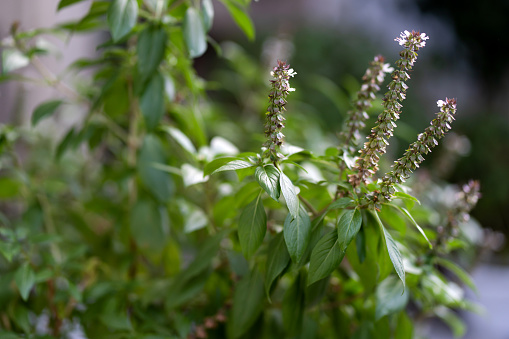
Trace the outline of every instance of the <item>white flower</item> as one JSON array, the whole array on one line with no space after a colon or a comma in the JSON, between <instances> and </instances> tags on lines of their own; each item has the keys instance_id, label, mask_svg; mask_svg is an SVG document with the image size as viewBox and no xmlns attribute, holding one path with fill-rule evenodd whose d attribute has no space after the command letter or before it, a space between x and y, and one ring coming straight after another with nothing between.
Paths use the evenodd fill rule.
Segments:
<instances>
[{"instance_id":1,"label":"white flower","mask_svg":"<svg viewBox=\"0 0 509 339\"><path fill-rule=\"evenodd\" d=\"M270 74L272 76L274 76L274 71L271 71Z\"/></svg>"},{"instance_id":2,"label":"white flower","mask_svg":"<svg viewBox=\"0 0 509 339\"><path fill-rule=\"evenodd\" d=\"M292 77L297 74L294 70L295 69L291 68L287 71L288 76Z\"/></svg>"},{"instance_id":3,"label":"white flower","mask_svg":"<svg viewBox=\"0 0 509 339\"><path fill-rule=\"evenodd\" d=\"M437 106L440 107L440 108L445 106L446 104L446 102L442 100L438 100L437 102Z\"/></svg>"},{"instance_id":4,"label":"white flower","mask_svg":"<svg viewBox=\"0 0 509 339\"><path fill-rule=\"evenodd\" d=\"M384 64L383 64L382 68L382 72L386 73L390 73L394 71L394 68L389 66L391 65L388 63Z\"/></svg>"}]
</instances>

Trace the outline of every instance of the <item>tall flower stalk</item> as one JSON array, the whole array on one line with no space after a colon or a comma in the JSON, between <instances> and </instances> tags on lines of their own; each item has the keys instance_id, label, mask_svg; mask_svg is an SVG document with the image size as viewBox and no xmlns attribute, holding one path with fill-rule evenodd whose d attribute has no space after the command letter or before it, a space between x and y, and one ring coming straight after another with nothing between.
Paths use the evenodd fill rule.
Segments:
<instances>
[{"instance_id":1,"label":"tall flower stalk","mask_svg":"<svg viewBox=\"0 0 509 339\"><path fill-rule=\"evenodd\" d=\"M280 152L280 147L282 146L284 139L284 135L282 131L285 126L284 121L286 120L283 114L286 110L285 106L287 102L286 99L287 95L296 89L290 87L289 80L292 77L297 74L285 61L278 61L278 63L271 72L272 79L270 80L271 86L269 94L269 104L266 115L265 133L267 140L264 145L264 157L268 158L274 163L276 163L284 157Z\"/></svg>"},{"instance_id":2,"label":"tall flower stalk","mask_svg":"<svg viewBox=\"0 0 509 339\"><path fill-rule=\"evenodd\" d=\"M394 185L404 182L419 165L424 159L423 154L427 154L437 145L439 140L451 129L450 125L454 119L456 112L456 99L450 99L446 98L445 100L438 100L437 104L440 109L435 119L431 121L430 126L427 127L424 132L418 135L418 140L412 143L402 157L395 161L393 168L383 179L381 186L381 199L390 200L395 191Z\"/></svg>"},{"instance_id":3,"label":"tall flower stalk","mask_svg":"<svg viewBox=\"0 0 509 339\"><path fill-rule=\"evenodd\" d=\"M369 117L366 111L372 106L372 102L376 97L376 93L380 91L380 86L383 82L385 78L385 74L393 71L394 69L384 62L385 60L383 56L377 55L369 64L369 66L362 78L362 84L361 88L357 94L357 98L353 103L354 109L348 112L348 116L343 125L343 129L339 134L340 145L347 148L348 153L353 154L360 142L361 137L360 132L365 126L365 122Z\"/></svg>"},{"instance_id":4,"label":"tall flower stalk","mask_svg":"<svg viewBox=\"0 0 509 339\"><path fill-rule=\"evenodd\" d=\"M408 72L411 70L418 56L417 52L420 48L424 47L428 38L425 33L404 31L399 38L394 39L404 48L400 53L400 58L396 63L397 69L391 74L392 80L388 86L389 90L385 95L383 101L384 111L379 115L376 126L372 129L367 141L364 145L359 158L354 169L355 173L349 176L349 181L354 187L358 187L362 183L367 183L368 179L378 170L378 164L381 155L385 153L388 143L387 139L393 135L393 130L396 126L395 121L399 119L401 103L406 97L405 92L408 87L405 82L410 79Z\"/></svg>"}]
</instances>

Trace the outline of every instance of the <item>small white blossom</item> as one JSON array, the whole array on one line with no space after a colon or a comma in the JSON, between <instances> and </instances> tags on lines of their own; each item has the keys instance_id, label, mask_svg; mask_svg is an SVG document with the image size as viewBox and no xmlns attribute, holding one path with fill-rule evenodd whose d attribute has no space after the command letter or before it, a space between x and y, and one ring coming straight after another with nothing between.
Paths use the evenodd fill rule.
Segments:
<instances>
[{"instance_id":1,"label":"small white blossom","mask_svg":"<svg viewBox=\"0 0 509 339\"><path fill-rule=\"evenodd\" d=\"M437 106L440 107L442 107L446 105L446 102L442 100L438 100L437 102Z\"/></svg>"},{"instance_id":2,"label":"small white blossom","mask_svg":"<svg viewBox=\"0 0 509 339\"><path fill-rule=\"evenodd\" d=\"M297 74L294 70L295 69L291 68L287 71L288 76L292 77Z\"/></svg>"},{"instance_id":3,"label":"small white blossom","mask_svg":"<svg viewBox=\"0 0 509 339\"><path fill-rule=\"evenodd\" d=\"M382 72L387 73L392 73L394 70L394 68L389 66L391 65L388 63L384 64L383 63Z\"/></svg>"}]
</instances>

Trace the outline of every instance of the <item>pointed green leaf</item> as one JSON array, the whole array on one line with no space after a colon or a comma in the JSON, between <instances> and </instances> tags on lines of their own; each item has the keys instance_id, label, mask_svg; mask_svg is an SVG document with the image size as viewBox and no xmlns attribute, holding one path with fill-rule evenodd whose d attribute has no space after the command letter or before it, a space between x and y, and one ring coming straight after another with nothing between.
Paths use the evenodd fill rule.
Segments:
<instances>
[{"instance_id":1,"label":"pointed green leaf","mask_svg":"<svg viewBox=\"0 0 509 339\"><path fill-rule=\"evenodd\" d=\"M212 174L223 171L232 170L236 170L245 168L254 167L255 165L249 162L242 160L233 160L224 165L223 165L215 170L210 174ZM203 173L206 175L208 171L207 171ZM217 160L224 159L222 158L218 159L215 160ZM231 158L227 158L225 159L229 159Z\"/></svg>"},{"instance_id":2,"label":"pointed green leaf","mask_svg":"<svg viewBox=\"0 0 509 339\"><path fill-rule=\"evenodd\" d=\"M57 10L58 11L66 7L82 1L84 0L61 0L58 5Z\"/></svg>"},{"instance_id":3,"label":"pointed green leaf","mask_svg":"<svg viewBox=\"0 0 509 339\"><path fill-rule=\"evenodd\" d=\"M255 177L257 181L264 190L268 193L270 197L276 201L279 201L280 192L279 181L280 172L275 166L270 164L271 165L261 166L257 167L255 173Z\"/></svg>"},{"instance_id":4,"label":"pointed green leaf","mask_svg":"<svg viewBox=\"0 0 509 339\"><path fill-rule=\"evenodd\" d=\"M190 54L190 58L195 58L201 56L206 51L207 47L206 36L202 21L197 11L193 7L189 7L186 12L183 25L183 30L184 38Z\"/></svg>"},{"instance_id":5,"label":"pointed green leaf","mask_svg":"<svg viewBox=\"0 0 509 339\"><path fill-rule=\"evenodd\" d=\"M237 24L243 31L245 33L249 40L253 40L255 36L255 29L252 21L246 12L246 9L239 4L230 0L220 0L225 6L234 20Z\"/></svg>"},{"instance_id":6,"label":"pointed green leaf","mask_svg":"<svg viewBox=\"0 0 509 339\"><path fill-rule=\"evenodd\" d=\"M362 223L362 217L360 211L356 209L354 210L347 210L340 218L337 225L338 239L338 243L341 251L345 252L348 246L353 239L359 231Z\"/></svg>"},{"instance_id":7,"label":"pointed green leaf","mask_svg":"<svg viewBox=\"0 0 509 339\"><path fill-rule=\"evenodd\" d=\"M409 212L408 210L402 207L396 205L390 204L386 204L398 210L407 217L418 230L425 239L427 242L429 246L429 248L432 248L432 245L422 228L417 224L415 220Z\"/></svg>"},{"instance_id":8,"label":"pointed green leaf","mask_svg":"<svg viewBox=\"0 0 509 339\"><path fill-rule=\"evenodd\" d=\"M147 134L144 139L138 158L138 171L142 182L147 189L161 202L167 202L173 194L174 187L173 182L169 174L154 167L155 162L156 163L166 164L166 158L164 149L160 141L155 135Z\"/></svg>"},{"instance_id":9,"label":"pointed green leaf","mask_svg":"<svg viewBox=\"0 0 509 339\"><path fill-rule=\"evenodd\" d=\"M259 273L256 269L244 277L236 286L233 298L233 304L229 319L230 332L232 338L238 338L247 331L255 322L262 310L264 299L263 295L264 293L263 282Z\"/></svg>"},{"instance_id":10,"label":"pointed green leaf","mask_svg":"<svg viewBox=\"0 0 509 339\"><path fill-rule=\"evenodd\" d=\"M33 286L35 282L35 274L28 262L26 262L20 266L16 272L15 277L15 281L21 296L24 301L28 300L29 293Z\"/></svg>"},{"instance_id":11,"label":"pointed green leaf","mask_svg":"<svg viewBox=\"0 0 509 339\"><path fill-rule=\"evenodd\" d=\"M476 288L475 284L469 274L462 268L453 262L444 258L436 257L435 260L437 264L443 267L444 267L453 273L465 284L471 289L476 292L477 292L477 288Z\"/></svg>"},{"instance_id":12,"label":"pointed green leaf","mask_svg":"<svg viewBox=\"0 0 509 339\"><path fill-rule=\"evenodd\" d=\"M350 198L345 197L334 201L327 207L328 210L337 209L343 209L354 204L354 201Z\"/></svg>"},{"instance_id":13,"label":"pointed green leaf","mask_svg":"<svg viewBox=\"0 0 509 339\"><path fill-rule=\"evenodd\" d=\"M163 116L165 108L164 103L164 78L157 72L151 79L147 85L140 99L140 108L146 124L148 130L154 130Z\"/></svg>"},{"instance_id":14,"label":"pointed green leaf","mask_svg":"<svg viewBox=\"0 0 509 339\"><path fill-rule=\"evenodd\" d=\"M51 100L53 101L48 101L39 105L34 111L32 115L32 119L31 120L32 126L36 126L40 120L41 120L55 113L56 111L60 106L63 102L60 100Z\"/></svg>"},{"instance_id":15,"label":"pointed green leaf","mask_svg":"<svg viewBox=\"0 0 509 339\"><path fill-rule=\"evenodd\" d=\"M245 207L240 216L238 230L239 240L243 253L246 258L250 258L256 251L263 241L267 227L267 219L260 193L252 202Z\"/></svg>"},{"instance_id":16,"label":"pointed green leaf","mask_svg":"<svg viewBox=\"0 0 509 339\"><path fill-rule=\"evenodd\" d=\"M281 191L285 199L288 208L290 212L293 217L297 217L299 214L299 201L297 195L296 190L291 180L282 172L280 174L280 183Z\"/></svg>"},{"instance_id":17,"label":"pointed green leaf","mask_svg":"<svg viewBox=\"0 0 509 339\"><path fill-rule=\"evenodd\" d=\"M298 263L301 259L308 245L311 234L311 222L307 213L304 209L300 209L298 216L294 217L289 213L286 217L283 230L284 236L288 251L293 262Z\"/></svg>"},{"instance_id":18,"label":"pointed green leaf","mask_svg":"<svg viewBox=\"0 0 509 339\"><path fill-rule=\"evenodd\" d=\"M136 49L138 60L137 64L139 73L143 79L149 78L158 68L161 62L164 58L168 37L163 27L155 26L151 25L146 28L139 34L137 44L137 49Z\"/></svg>"},{"instance_id":19,"label":"pointed green leaf","mask_svg":"<svg viewBox=\"0 0 509 339\"><path fill-rule=\"evenodd\" d=\"M201 15L206 32L207 31L211 29L214 17L214 10L212 0L203 0L202 3L202 8Z\"/></svg>"},{"instance_id":20,"label":"pointed green leaf","mask_svg":"<svg viewBox=\"0 0 509 339\"><path fill-rule=\"evenodd\" d=\"M118 41L130 32L135 25L137 20L138 12L138 5L136 0L113 0L108 10L107 21L112 35L113 41L117 42Z\"/></svg>"},{"instance_id":21,"label":"pointed green leaf","mask_svg":"<svg viewBox=\"0 0 509 339\"><path fill-rule=\"evenodd\" d=\"M408 200L413 202L414 203L418 203L419 205L421 204L419 200L413 196L403 192L396 192L393 194L393 198L397 199L396 198Z\"/></svg>"},{"instance_id":22,"label":"pointed green leaf","mask_svg":"<svg viewBox=\"0 0 509 339\"><path fill-rule=\"evenodd\" d=\"M390 259L399 277L403 283L403 288L405 285L405 274L404 267L401 254L398 248L396 243L390 234L383 225L376 211L372 211L379 225L380 229L382 235L387 248Z\"/></svg>"},{"instance_id":23,"label":"pointed green leaf","mask_svg":"<svg viewBox=\"0 0 509 339\"><path fill-rule=\"evenodd\" d=\"M384 316L399 312L405 308L408 302L409 296L407 291L401 294L402 287L404 289L400 280L392 275L382 281L378 286L376 292L376 301L375 320L377 321Z\"/></svg>"},{"instance_id":24,"label":"pointed green leaf","mask_svg":"<svg viewBox=\"0 0 509 339\"><path fill-rule=\"evenodd\" d=\"M290 258L284 239L283 233L279 233L274 237L270 243L268 248L267 261L267 268L265 276L265 288L267 297L269 297L272 284L276 278L280 275L287 266L290 260Z\"/></svg>"},{"instance_id":25,"label":"pointed green leaf","mask_svg":"<svg viewBox=\"0 0 509 339\"><path fill-rule=\"evenodd\" d=\"M164 131L171 135L172 138L183 148L187 151L192 154L196 154L196 149L194 145L187 135L186 135L180 130L176 128L169 126L163 126L162 129Z\"/></svg>"},{"instance_id":26,"label":"pointed green leaf","mask_svg":"<svg viewBox=\"0 0 509 339\"><path fill-rule=\"evenodd\" d=\"M345 253L340 250L338 239L338 234L335 230L322 237L313 250L311 254L308 279L308 285L309 285L330 275L339 265L344 257Z\"/></svg>"}]
</instances>

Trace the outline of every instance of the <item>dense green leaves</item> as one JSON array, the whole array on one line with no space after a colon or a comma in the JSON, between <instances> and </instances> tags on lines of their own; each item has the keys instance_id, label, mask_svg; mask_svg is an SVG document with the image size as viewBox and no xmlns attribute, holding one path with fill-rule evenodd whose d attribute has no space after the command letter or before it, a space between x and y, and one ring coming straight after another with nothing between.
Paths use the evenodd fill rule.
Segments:
<instances>
[{"instance_id":1,"label":"dense green leaves","mask_svg":"<svg viewBox=\"0 0 509 339\"><path fill-rule=\"evenodd\" d=\"M246 333L256 320L259 314L261 313L264 301L264 295L263 282L259 273L255 268L251 273L245 276L236 286L233 298L233 304L230 316L229 328L232 338L239 338L242 334Z\"/></svg>"},{"instance_id":2,"label":"dense green leaves","mask_svg":"<svg viewBox=\"0 0 509 339\"><path fill-rule=\"evenodd\" d=\"M299 213L299 201L297 196L296 189L291 180L282 172L280 174L280 183L281 191L285 199L286 203L291 215L296 218Z\"/></svg>"},{"instance_id":3,"label":"dense green leaves","mask_svg":"<svg viewBox=\"0 0 509 339\"><path fill-rule=\"evenodd\" d=\"M135 26L138 14L138 5L136 0L113 0L109 8L107 17L110 30L114 41L118 41L128 34L133 28Z\"/></svg>"},{"instance_id":4,"label":"dense green leaves","mask_svg":"<svg viewBox=\"0 0 509 339\"><path fill-rule=\"evenodd\" d=\"M193 7L189 7L186 12L184 20L184 24L183 28L184 38L186 42L189 52L191 58L195 58L201 56L207 50L207 45L205 29L199 14Z\"/></svg>"},{"instance_id":5,"label":"dense green leaves","mask_svg":"<svg viewBox=\"0 0 509 339\"><path fill-rule=\"evenodd\" d=\"M298 263L304 254L310 239L311 233L311 221L306 211L302 208L301 208L297 217L293 217L293 215L289 213L285 220L283 231L287 248L291 258L294 263Z\"/></svg>"},{"instance_id":6,"label":"dense green leaves","mask_svg":"<svg viewBox=\"0 0 509 339\"><path fill-rule=\"evenodd\" d=\"M270 164L269 165L261 166L257 167L255 173L255 177L257 181L264 190L268 193L270 197L277 201L279 200L280 192L279 180L280 172L274 165Z\"/></svg>"},{"instance_id":7,"label":"dense green leaves","mask_svg":"<svg viewBox=\"0 0 509 339\"><path fill-rule=\"evenodd\" d=\"M41 120L54 114L63 102L60 100L53 100L49 101L39 105L33 112L31 120L32 126L36 126L40 120Z\"/></svg>"},{"instance_id":8,"label":"dense green leaves","mask_svg":"<svg viewBox=\"0 0 509 339\"><path fill-rule=\"evenodd\" d=\"M261 244L265 235L267 228L267 219L261 197L263 195L259 194L252 202L245 207L240 216L238 231L240 244L241 244L242 250L246 258L251 257L256 251Z\"/></svg>"}]
</instances>

